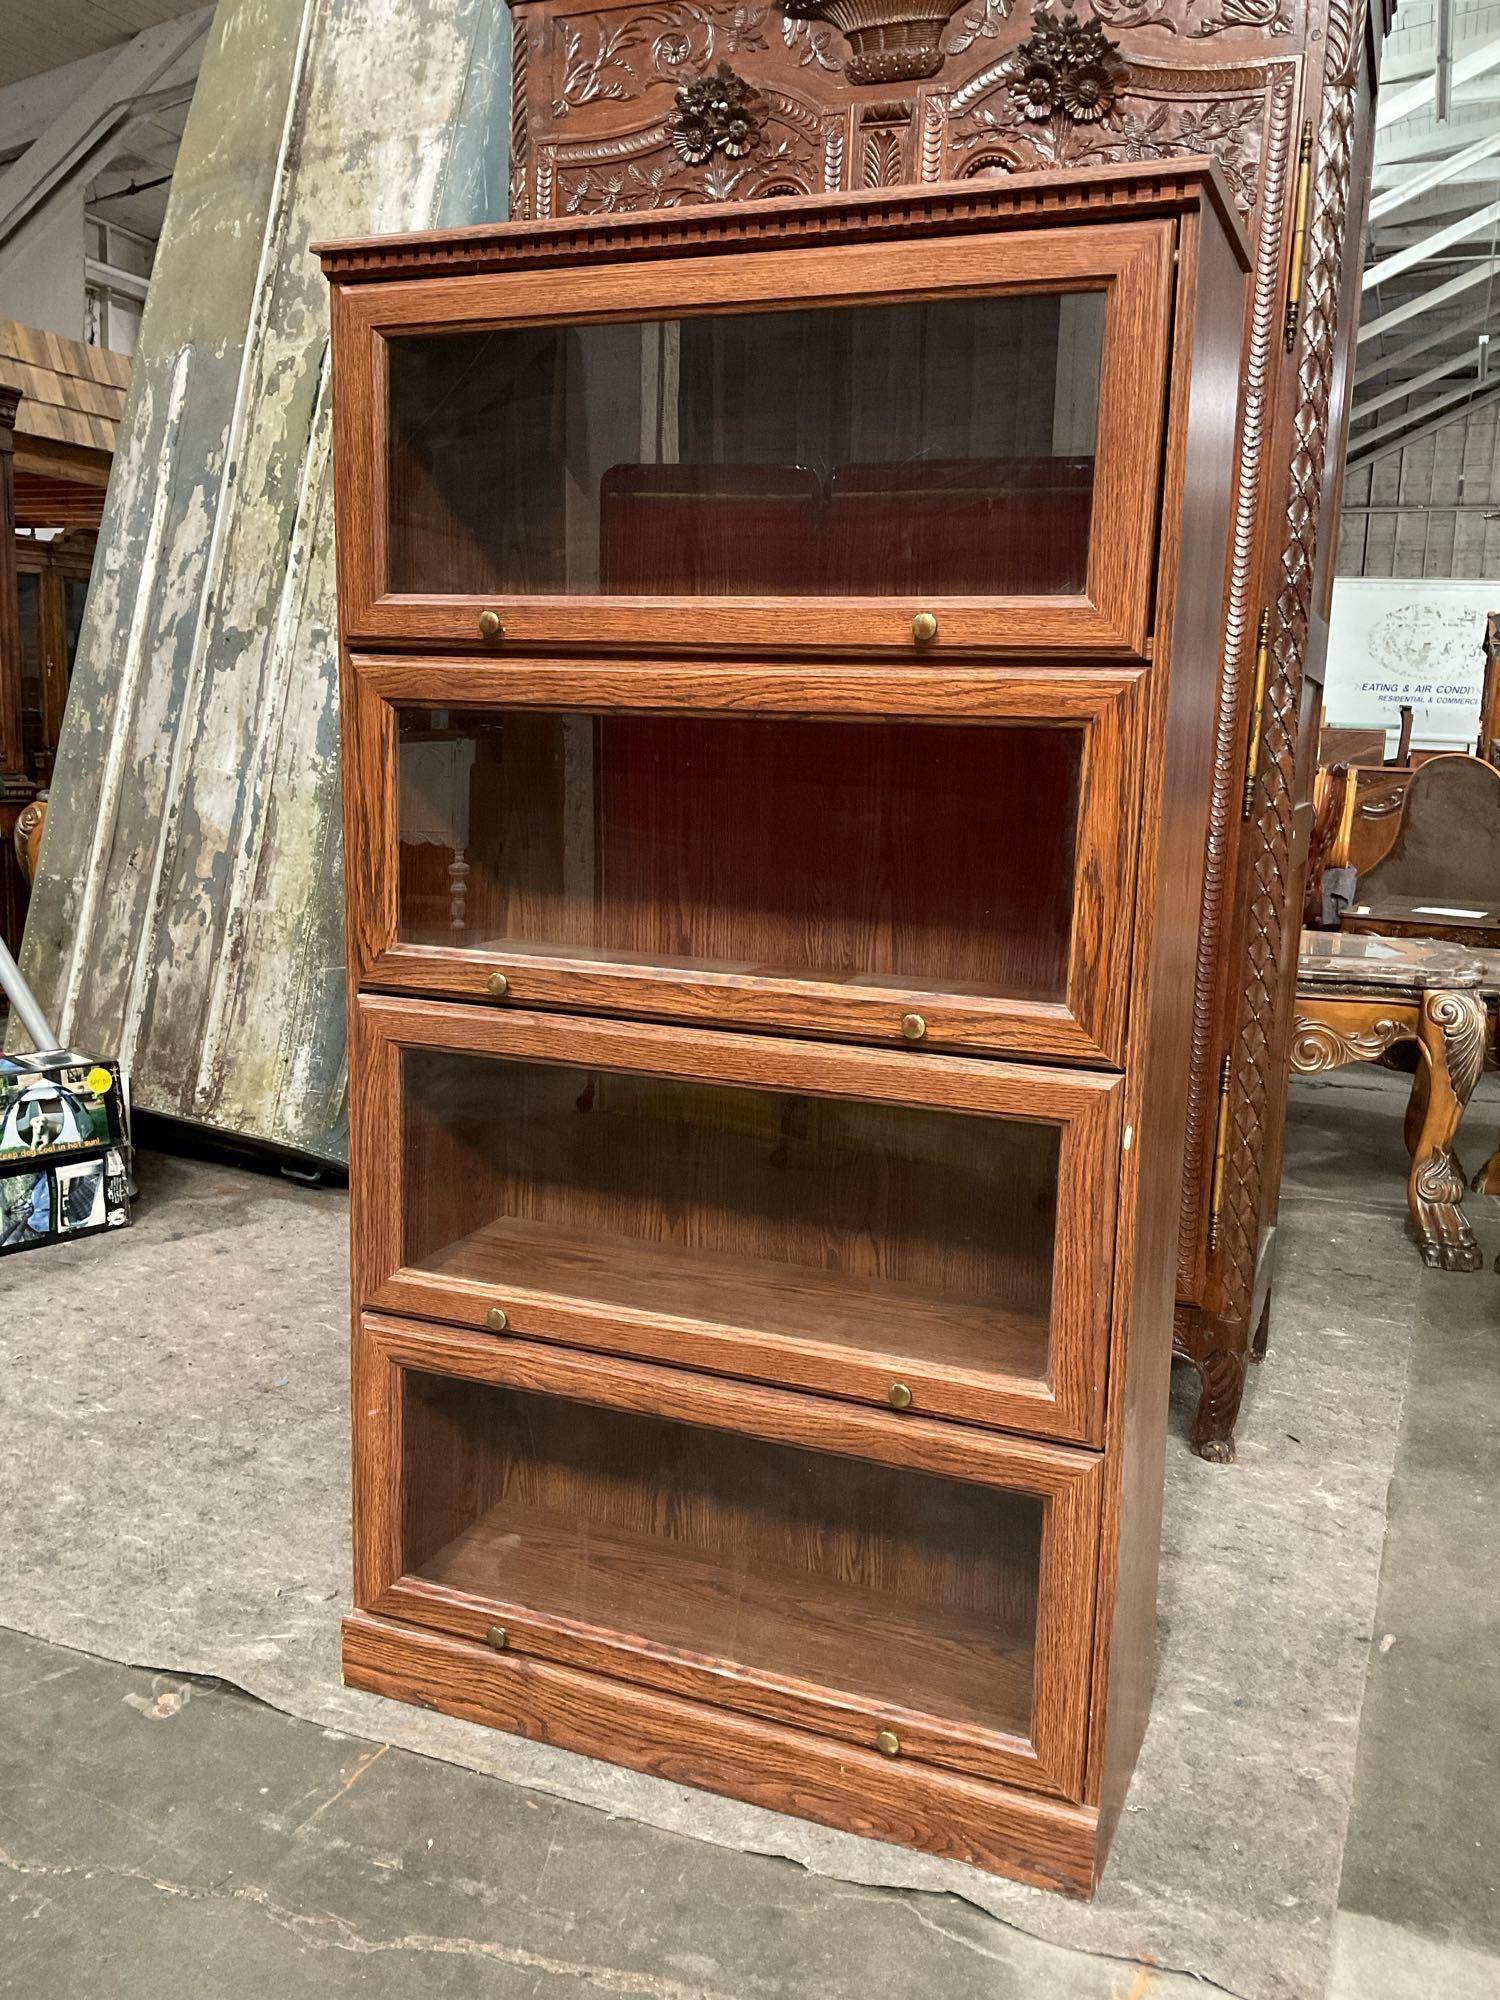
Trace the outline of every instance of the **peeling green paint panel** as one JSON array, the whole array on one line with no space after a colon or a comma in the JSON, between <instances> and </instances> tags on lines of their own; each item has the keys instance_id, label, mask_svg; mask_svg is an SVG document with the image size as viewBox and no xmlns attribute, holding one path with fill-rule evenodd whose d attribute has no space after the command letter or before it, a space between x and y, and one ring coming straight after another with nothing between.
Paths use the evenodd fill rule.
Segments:
<instances>
[{"instance_id":1,"label":"peeling green paint panel","mask_svg":"<svg viewBox=\"0 0 1500 2000\"><path fill-rule=\"evenodd\" d=\"M504 0L221 0L177 166L115 463L57 768L22 963L64 1040L121 1057L140 1107L335 1162L346 1155L343 947L326 287L307 245L323 237L468 223L503 215L510 22Z\"/></svg>"}]
</instances>

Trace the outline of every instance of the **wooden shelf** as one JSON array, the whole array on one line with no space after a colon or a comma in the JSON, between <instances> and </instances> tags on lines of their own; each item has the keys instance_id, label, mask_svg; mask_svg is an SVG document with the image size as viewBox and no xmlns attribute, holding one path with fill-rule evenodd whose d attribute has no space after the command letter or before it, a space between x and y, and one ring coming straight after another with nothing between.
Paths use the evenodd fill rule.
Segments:
<instances>
[{"instance_id":1,"label":"wooden shelf","mask_svg":"<svg viewBox=\"0 0 1500 2000\"><path fill-rule=\"evenodd\" d=\"M501 1502L419 1568L418 1576L490 1604L563 1617L587 1625L627 1651L634 1644L675 1650L735 1670L758 1671L884 1703L1024 1736L1030 1725L1034 1649L1027 1638L998 1631L994 1616L927 1606L761 1559L733 1564L659 1537Z\"/></svg>"},{"instance_id":2,"label":"wooden shelf","mask_svg":"<svg viewBox=\"0 0 1500 2000\"><path fill-rule=\"evenodd\" d=\"M915 1286L867 1280L664 1245L649 1245L596 1230L583 1233L503 1217L420 1258L416 1268L494 1287L503 1299L507 1286L591 1301L625 1310L688 1319L756 1334L832 1343L891 1358L893 1367L911 1363L1034 1381L1047 1377L1050 1332L1048 1311L941 1299Z\"/></svg>"},{"instance_id":3,"label":"wooden shelf","mask_svg":"<svg viewBox=\"0 0 1500 2000\"><path fill-rule=\"evenodd\" d=\"M661 968L707 977L792 983L803 982L904 1001L919 995L935 1001L961 999L1000 1000L1038 1005L1057 1004L1055 984L1021 976L1001 982L836 970L759 960L718 960L656 950L647 959L641 952L582 944L569 940L455 931L434 896L425 922L404 922L399 942L431 950L522 959L528 963L547 958L608 968ZM449 850L442 850L446 867Z\"/></svg>"}]
</instances>

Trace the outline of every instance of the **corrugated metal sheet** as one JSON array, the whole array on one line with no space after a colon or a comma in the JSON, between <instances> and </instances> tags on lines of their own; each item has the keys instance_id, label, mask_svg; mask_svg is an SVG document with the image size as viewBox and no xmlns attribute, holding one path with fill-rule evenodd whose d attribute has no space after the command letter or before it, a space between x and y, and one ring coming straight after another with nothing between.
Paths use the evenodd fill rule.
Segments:
<instances>
[{"instance_id":1,"label":"corrugated metal sheet","mask_svg":"<svg viewBox=\"0 0 1500 2000\"><path fill-rule=\"evenodd\" d=\"M178 163L110 488L23 956L24 969L66 1040L118 1056L132 1069L138 1106L333 1161L346 1154L343 967L326 289L308 243L321 237L468 222L503 215L509 15L502 0L221 0Z\"/></svg>"}]
</instances>

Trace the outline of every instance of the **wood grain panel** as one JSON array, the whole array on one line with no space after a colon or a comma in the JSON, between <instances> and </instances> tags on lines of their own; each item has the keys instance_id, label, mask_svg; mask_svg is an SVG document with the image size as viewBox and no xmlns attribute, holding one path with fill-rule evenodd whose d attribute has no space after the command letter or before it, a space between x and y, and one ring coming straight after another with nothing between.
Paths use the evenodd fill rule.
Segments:
<instances>
[{"instance_id":1,"label":"wood grain panel","mask_svg":"<svg viewBox=\"0 0 1500 2000\"><path fill-rule=\"evenodd\" d=\"M712 1791L724 1792L776 1810L957 1859L1043 1887L1088 1895L1095 1881L1093 1811L821 1739L813 1733L781 1727L549 1663L502 1655L462 1641L363 1614L344 1621L344 1683Z\"/></svg>"}]
</instances>

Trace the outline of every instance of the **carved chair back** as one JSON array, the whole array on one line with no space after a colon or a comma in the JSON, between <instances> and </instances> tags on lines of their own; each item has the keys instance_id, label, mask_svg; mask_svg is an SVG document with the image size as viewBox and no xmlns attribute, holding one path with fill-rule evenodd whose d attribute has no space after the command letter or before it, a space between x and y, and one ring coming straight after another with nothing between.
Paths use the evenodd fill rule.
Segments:
<instances>
[{"instance_id":1,"label":"carved chair back","mask_svg":"<svg viewBox=\"0 0 1500 2000\"><path fill-rule=\"evenodd\" d=\"M1437 904L1476 903L1487 908L1500 900L1500 769L1469 755L1445 755L1428 760L1414 772L1407 786L1398 832L1388 854L1370 870L1359 885L1360 901L1376 909L1384 897L1419 898Z\"/></svg>"}]
</instances>

